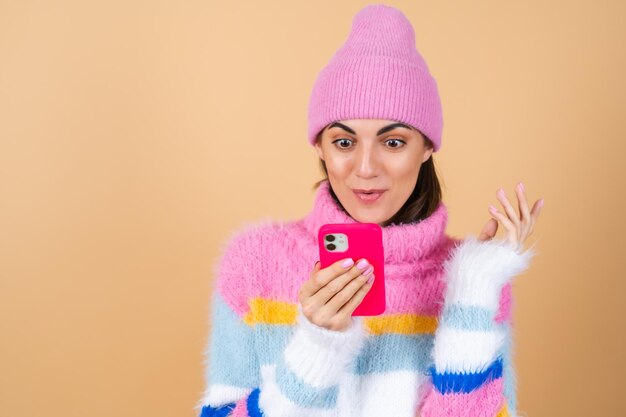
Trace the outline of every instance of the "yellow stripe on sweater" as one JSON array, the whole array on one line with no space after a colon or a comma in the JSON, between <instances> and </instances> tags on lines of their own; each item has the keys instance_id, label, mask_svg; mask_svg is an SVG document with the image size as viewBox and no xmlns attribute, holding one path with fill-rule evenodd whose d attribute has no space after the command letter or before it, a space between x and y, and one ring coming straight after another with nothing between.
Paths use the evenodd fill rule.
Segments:
<instances>
[{"instance_id":1,"label":"yellow stripe on sweater","mask_svg":"<svg viewBox=\"0 0 626 417\"><path fill-rule=\"evenodd\" d=\"M251 326L257 324L293 325L296 323L297 313L297 305L291 303L261 298L254 298L250 300L250 310L244 317L244 322Z\"/></svg>"},{"instance_id":2,"label":"yellow stripe on sweater","mask_svg":"<svg viewBox=\"0 0 626 417\"><path fill-rule=\"evenodd\" d=\"M365 318L365 323L371 333L378 335L388 333L411 335L418 334L434 334L438 324L437 316L428 316L412 314L392 314L389 315L370 317Z\"/></svg>"},{"instance_id":3,"label":"yellow stripe on sweater","mask_svg":"<svg viewBox=\"0 0 626 417\"><path fill-rule=\"evenodd\" d=\"M497 417L510 417L510 415L508 411L507 404L505 403L496 416Z\"/></svg>"},{"instance_id":4,"label":"yellow stripe on sweater","mask_svg":"<svg viewBox=\"0 0 626 417\"><path fill-rule=\"evenodd\" d=\"M377 335L390 333L410 335L419 334L434 334L438 324L437 317L412 314L393 314L391 315L364 317L364 324L369 333ZM258 297L250 300L250 309L244 317L244 322L251 326L258 324L291 325L295 325L297 320L297 304Z\"/></svg>"}]
</instances>

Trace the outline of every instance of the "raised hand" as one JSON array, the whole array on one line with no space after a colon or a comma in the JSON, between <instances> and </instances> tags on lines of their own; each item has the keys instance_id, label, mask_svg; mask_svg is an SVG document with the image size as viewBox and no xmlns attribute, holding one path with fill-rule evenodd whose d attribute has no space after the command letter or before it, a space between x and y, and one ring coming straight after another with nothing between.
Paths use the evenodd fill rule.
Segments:
<instances>
[{"instance_id":1,"label":"raised hand","mask_svg":"<svg viewBox=\"0 0 626 417\"><path fill-rule=\"evenodd\" d=\"M499 221L502 223L506 230L506 241L514 247L518 252L522 252L524 242L532 232L543 205L543 199L536 200L530 212L526 198L524 186L521 181L516 187L519 215L512 206L502 188L498 189L496 196L504 208L504 213L500 212L496 207L489 205L489 211L492 217L483 228L478 238L481 241L491 240L497 232Z\"/></svg>"}]
</instances>

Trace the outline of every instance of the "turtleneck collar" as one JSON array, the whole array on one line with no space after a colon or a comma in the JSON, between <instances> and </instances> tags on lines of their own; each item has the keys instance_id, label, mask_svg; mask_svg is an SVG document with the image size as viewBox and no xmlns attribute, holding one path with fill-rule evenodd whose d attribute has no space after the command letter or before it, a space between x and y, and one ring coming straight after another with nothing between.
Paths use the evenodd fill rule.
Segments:
<instances>
[{"instance_id":1,"label":"turtleneck collar","mask_svg":"<svg viewBox=\"0 0 626 417\"><path fill-rule=\"evenodd\" d=\"M416 223L386 226L382 228L385 263L388 264L409 262L426 257L446 240L445 232L448 216L447 208L442 201L439 206L428 218ZM316 191L313 209L303 220L305 229L317 240L317 236L320 226L329 223L358 223L337 205L330 193L330 185L327 179L319 187Z\"/></svg>"}]
</instances>

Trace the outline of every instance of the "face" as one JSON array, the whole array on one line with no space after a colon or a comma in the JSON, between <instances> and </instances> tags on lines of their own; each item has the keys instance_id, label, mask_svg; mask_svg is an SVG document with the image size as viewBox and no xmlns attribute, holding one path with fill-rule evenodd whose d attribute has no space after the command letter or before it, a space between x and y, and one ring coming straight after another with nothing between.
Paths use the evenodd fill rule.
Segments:
<instances>
[{"instance_id":1,"label":"face","mask_svg":"<svg viewBox=\"0 0 626 417\"><path fill-rule=\"evenodd\" d=\"M359 222L369 222L381 225L399 211L411 194L416 184L421 164L428 160L434 150L426 147L426 141L420 132L411 126L391 120L377 119L354 119L339 121L326 126L322 133L321 140L315 144L316 151L321 159L325 161L330 184L341 203L353 219ZM379 191L368 196L358 192L358 190L374 190Z\"/></svg>"}]
</instances>

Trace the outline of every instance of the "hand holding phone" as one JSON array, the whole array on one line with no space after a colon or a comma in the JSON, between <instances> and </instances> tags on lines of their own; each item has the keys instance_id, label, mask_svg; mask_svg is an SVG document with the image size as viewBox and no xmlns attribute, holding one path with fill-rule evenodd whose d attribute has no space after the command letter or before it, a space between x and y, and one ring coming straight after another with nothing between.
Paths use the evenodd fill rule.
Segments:
<instances>
[{"instance_id":1,"label":"hand holding phone","mask_svg":"<svg viewBox=\"0 0 626 417\"><path fill-rule=\"evenodd\" d=\"M343 331L351 326L353 313L372 287L374 279L373 267L367 262L362 262L360 258L356 263L350 257L338 261L325 268L321 268L321 262L316 263L308 280L304 282L300 289L299 298L303 313L311 323L330 330Z\"/></svg>"},{"instance_id":2,"label":"hand holding phone","mask_svg":"<svg viewBox=\"0 0 626 417\"><path fill-rule=\"evenodd\" d=\"M386 306L384 260L383 235L381 226L375 223L346 223L326 224L320 227L318 234L318 239L321 267L324 268L340 259L347 257L357 260L363 258L367 259L375 270L376 279L366 296L354 311L352 316L375 316L384 313Z\"/></svg>"}]
</instances>

